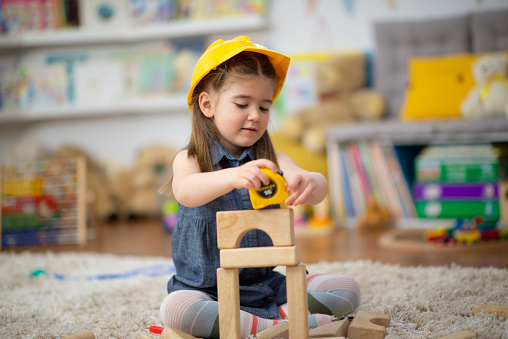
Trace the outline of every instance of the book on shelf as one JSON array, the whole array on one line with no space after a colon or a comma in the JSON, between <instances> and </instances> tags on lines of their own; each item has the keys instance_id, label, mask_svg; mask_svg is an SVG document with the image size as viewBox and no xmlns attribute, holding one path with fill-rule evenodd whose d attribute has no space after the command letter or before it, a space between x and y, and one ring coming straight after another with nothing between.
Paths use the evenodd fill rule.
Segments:
<instances>
[{"instance_id":1,"label":"book on shelf","mask_svg":"<svg viewBox=\"0 0 508 339\"><path fill-rule=\"evenodd\" d=\"M351 190L349 170L348 172L347 167L347 163L348 159L345 147L341 147L337 146L340 153L339 156L342 165L338 165L343 169L338 174L339 176L342 172L341 182L343 191L336 191L338 194L335 195L342 197L344 201L346 216L352 216L356 215L354 207L352 194Z\"/></svg>"},{"instance_id":2,"label":"book on shelf","mask_svg":"<svg viewBox=\"0 0 508 339\"><path fill-rule=\"evenodd\" d=\"M442 182L480 182L497 181L498 177L498 155L496 151L492 146L485 145L471 146L452 146L430 147L426 149L419 155L415 158L415 179L419 182L431 182L435 181Z\"/></svg>"},{"instance_id":3,"label":"book on shelf","mask_svg":"<svg viewBox=\"0 0 508 339\"><path fill-rule=\"evenodd\" d=\"M500 216L499 201L497 200L487 200L483 201L477 200L470 201L440 200L432 200L428 201L416 201L416 207L419 218L473 218L478 216L482 216L490 220L498 220Z\"/></svg>"},{"instance_id":4,"label":"book on shelf","mask_svg":"<svg viewBox=\"0 0 508 339\"><path fill-rule=\"evenodd\" d=\"M498 182L464 183L453 183L433 182L429 183L425 182L417 182L414 186L414 191L415 199L420 200L450 199L461 200L486 199L498 199Z\"/></svg>"}]
</instances>

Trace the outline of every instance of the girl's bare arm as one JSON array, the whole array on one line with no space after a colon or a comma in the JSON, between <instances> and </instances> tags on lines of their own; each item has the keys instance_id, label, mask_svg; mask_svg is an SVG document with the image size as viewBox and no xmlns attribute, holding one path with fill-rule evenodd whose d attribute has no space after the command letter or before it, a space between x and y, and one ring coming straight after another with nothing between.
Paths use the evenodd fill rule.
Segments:
<instances>
[{"instance_id":1,"label":"girl's bare arm","mask_svg":"<svg viewBox=\"0 0 508 339\"><path fill-rule=\"evenodd\" d=\"M188 157L186 149L178 153L175 158L173 164L173 176L172 189L176 200L183 205L189 207L195 207L203 205L229 192L234 189L245 188L260 188L262 184L269 184L269 179L261 170L261 168L268 168L274 171L278 171L274 163L266 159L262 159L251 161L241 166L210 172L201 172L197 160L192 157Z\"/></svg>"}]
</instances>

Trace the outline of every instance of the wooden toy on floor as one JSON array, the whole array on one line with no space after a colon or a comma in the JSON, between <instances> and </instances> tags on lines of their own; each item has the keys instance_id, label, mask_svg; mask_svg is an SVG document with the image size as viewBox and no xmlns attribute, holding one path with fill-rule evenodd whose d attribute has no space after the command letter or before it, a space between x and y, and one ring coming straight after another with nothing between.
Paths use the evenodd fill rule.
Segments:
<instances>
[{"instance_id":1,"label":"wooden toy on floor","mask_svg":"<svg viewBox=\"0 0 508 339\"><path fill-rule=\"evenodd\" d=\"M472 309L472 313L474 314L481 313L482 311L486 313L494 313L506 319L508 318L508 306L494 305L488 305L476 304Z\"/></svg>"},{"instance_id":2,"label":"wooden toy on floor","mask_svg":"<svg viewBox=\"0 0 508 339\"><path fill-rule=\"evenodd\" d=\"M349 339L359 339L366 338L373 339L384 338L386 329L390 324L390 316L386 314L376 313L364 311L358 311L355 316L349 327L348 334Z\"/></svg>"},{"instance_id":3,"label":"wooden toy on floor","mask_svg":"<svg viewBox=\"0 0 508 339\"><path fill-rule=\"evenodd\" d=\"M468 330L464 330L466 331L463 331L451 334L444 337L440 337L439 339L475 339L477 338L477 334Z\"/></svg>"},{"instance_id":4,"label":"wooden toy on floor","mask_svg":"<svg viewBox=\"0 0 508 339\"><path fill-rule=\"evenodd\" d=\"M86 330L80 332L64 338L65 339L95 339L95 337L92 331L88 330Z\"/></svg>"},{"instance_id":5,"label":"wooden toy on floor","mask_svg":"<svg viewBox=\"0 0 508 339\"><path fill-rule=\"evenodd\" d=\"M310 329L309 334L309 338L318 338L322 339L327 338L339 338L346 337L347 335L349 324L350 323L348 318L346 318L341 320L335 321L325 325L320 326L316 328ZM285 339L289 338L289 326L288 322L282 322L257 334L256 337L258 339Z\"/></svg>"},{"instance_id":6,"label":"wooden toy on floor","mask_svg":"<svg viewBox=\"0 0 508 339\"><path fill-rule=\"evenodd\" d=\"M221 266L217 271L217 275L219 310L219 329L221 339L240 339L240 308L238 268L247 267L269 267L277 265L287 266L286 271L289 330L289 338L294 339L307 339L309 335L307 291L306 286L306 271L305 266L300 264L299 248L295 246L294 233L294 218L292 209L271 209L267 210L227 211L217 213L217 235ZM238 248L242 237L251 229L259 229L265 232L272 240L275 247Z\"/></svg>"},{"instance_id":7,"label":"wooden toy on floor","mask_svg":"<svg viewBox=\"0 0 508 339\"><path fill-rule=\"evenodd\" d=\"M197 338L191 335L177 329L173 328L169 326L165 326L163 331L161 334L160 339L197 339Z\"/></svg>"},{"instance_id":8,"label":"wooden toy on floor","mask_svg":"<svg viewBox=\"0 0 508 339\"><path fill-rule=\"evenodd\" d=\"M286 321L277 324L263 331L256 334L256 339L288 339L289 333L288 334L289 328L289 323Z\"/></svg>"},{"instance_id":9,"label":"wooden toy on floor","mask_svg":"<svg viewBox=\"0 0 508 339\"><path fill-rule=\"evenodd\" d=\"M344 319L332 322L328 324L314 328L309 331L309 337L312 338L339 337L346 337L348 333L348 330L350 323L348 318L344 318Z\"/></svg>"}]
</instances>

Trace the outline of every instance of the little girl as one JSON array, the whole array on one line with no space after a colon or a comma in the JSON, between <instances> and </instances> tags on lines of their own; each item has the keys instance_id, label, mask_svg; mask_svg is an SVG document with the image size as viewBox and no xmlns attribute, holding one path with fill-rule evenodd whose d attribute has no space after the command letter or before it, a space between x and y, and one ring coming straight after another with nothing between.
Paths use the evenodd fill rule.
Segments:
<instances>
[{"instance_id":1,"label":"little girl","mask_svg":"<svg viewBox=\"0 0 508 339\"><path fill-rule=\"evenodd\" d=\"M192 115L192 133L188 147L177 154L173 162L173 176L162 189L166 190L170 187L180 207L179 221L172 236L171 251L177 273L167 282L168 295L162 302L160 313L164 324L179 329L196 337L219 338L216 269L220 266L216 229L216 215L218 211L252 209L247 189L269 184L269 179L260 169L267 168L273 171L282 170L290 193L285 202L288 206L320 203L327 195L327 182L322 174L301 169L288 156L275 152L267 131L271 105L282 89L289 63L289 58L250 41L246 36L227 41L218 40L209 47L198 61L193 74L191 87L186 100ZM239 270L241 314L241 337L246 338L276 324L287 317L286 277L270 268L245 268ZM308 275L307 281L310 328L331 322L334 318L354 311L360 303L360 287L355 279L341 275ZM270 238L262 231L252 230L243 237L240 247L272 246Z\"/></svg>"}]
</instances>

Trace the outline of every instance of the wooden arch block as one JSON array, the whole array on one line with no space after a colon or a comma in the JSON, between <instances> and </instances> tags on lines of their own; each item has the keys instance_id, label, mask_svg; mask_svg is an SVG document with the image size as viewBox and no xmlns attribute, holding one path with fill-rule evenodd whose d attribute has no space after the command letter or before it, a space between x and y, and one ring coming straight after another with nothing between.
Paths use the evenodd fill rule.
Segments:
<instances>
[{"instance_id":1,"label":"wooden arch block","mask_svg":"<svg viewBox=\"0 0 508 339\"><path fill-rule=\"evenodd\" d=\"M349 327L348 331L348 335L349 339L361 339L365 338L372 339L380 339L384 338L385 334L386 327L389 327L390 323L390 316L386 314L376 313L364 311L358 311L355 316Z\"/></svg>"},{"instance_id":2,"label":"wooden arch block","mask_svg":"<svg viewBox=\"0 0 508 339\"><path fill-rule=\"evenodd\" d=\"M269 209L265 210L256 210L226 211L218 212L216 216L217 220L217 236L219 249L231 249L239 247L243 236L249 231L254 229L258 229L266 233L271 239L275 246L294 246L295 242L294 229L294 218L292 209Z\"/></svg>"}]
</instances>

